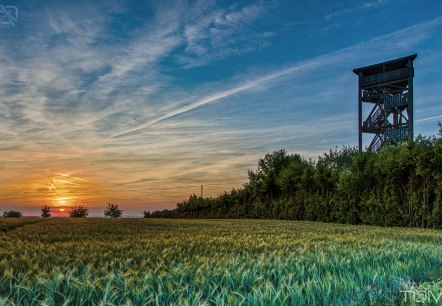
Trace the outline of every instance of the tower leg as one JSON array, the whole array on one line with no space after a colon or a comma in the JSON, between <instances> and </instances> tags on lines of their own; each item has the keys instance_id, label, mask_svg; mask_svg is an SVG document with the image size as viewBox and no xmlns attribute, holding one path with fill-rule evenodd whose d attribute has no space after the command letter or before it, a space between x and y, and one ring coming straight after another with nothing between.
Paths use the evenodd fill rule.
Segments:
<instances>
[{"instance_id":1,"label":"tower leg","mask_svg":"<svg viewBox=\"0 0 442 306\"><path fill-rule=\"evenodd\" d=\"M361 88L360 81L358 81L358 132L359 130L358 138L359 136L358 140L359 152L362 152L362 93ZM359 74L359 80L361 79L362 75L363 74Z\"/></svg>"}]
</instances>

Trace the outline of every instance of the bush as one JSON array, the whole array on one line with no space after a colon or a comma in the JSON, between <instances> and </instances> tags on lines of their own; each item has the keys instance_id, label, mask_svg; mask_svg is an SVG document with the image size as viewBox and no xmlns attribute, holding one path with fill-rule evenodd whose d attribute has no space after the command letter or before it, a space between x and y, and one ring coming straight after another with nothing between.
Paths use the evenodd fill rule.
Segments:
<instances>
[{"instance_id":1,"label":"bush","mask_svg":"<svg viewBox=\"0 0 442 306\"><path fill-rule=\"evenodd\" d=\"M151 212L149 211L143 211L143 218L150 218L151 216Z\"/></svg>"},{"instance_id":2,"label":"bush","mask_svg":"<svg viewBox=\"0 0 442 306\"><path fill-rule=\"evenodd\" d=\"M86 207L82 205L78 205L78 206L71 207L73 208L69 211L69 216L72 218L85 218L87 217L89 213L89 209Z\"/></svg>"},{"instance_id":3,"label":"bush","mask_svg":"<svg viewBox=\"0 0 442 306\"><path fill-rule=\"evenodd\" d=\"M123 210L119 209L119 206L116 204L108 203L108 207L105 209L104 214L105 217L116 218L118 218L122 216L122 214Z\"/></svg>"},{"instance_id":4,"label":"bush","mask_svg":"<svg viewBox=\"0 0 442 306\"><path fill-rule=\"evenodd\" d=\"M10 210L12 211L6 211L3 213L3 217L8 218L20 218L22 217L22 213L21 212Z\"/></svg>"}]
</instances>

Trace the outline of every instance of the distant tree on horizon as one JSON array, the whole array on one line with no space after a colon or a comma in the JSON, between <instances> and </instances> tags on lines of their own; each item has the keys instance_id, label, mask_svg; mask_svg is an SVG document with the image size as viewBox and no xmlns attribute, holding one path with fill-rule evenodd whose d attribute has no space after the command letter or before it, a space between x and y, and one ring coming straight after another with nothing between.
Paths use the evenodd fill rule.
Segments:
<instances>
[{"instance_id":1,"label":"distant tree on horizon","mask_svg":"<svg viewBox=\"0 0 442 306\"><path fill-rule=\"evenodd\" d=\"M10 210L12 211L6 211L3 213L3 217L8 218L20 218L22 217L22 213L21 212Z\"/></svg>"},{"instance_id":2,"label":"distant tree on horizon","mask_svg":"<svg viewBox=\"0 0 442 306\"><path fill-rule=\"evenodd\" d=\"M42 208L41 206L41 211L42 211L41 215L43 218L47 218L51 217L51 213L52 209L49 206L45 205Z\"/></svg>"},{"instance_id":3,"label":"distant tree on horizon","mask_svg":"<svg viewBox=\"0 0 442 306\"><path fill-rule=\"evenodd\" d=\"M149 211L143 211L143 218L147 218L151 217L151 212Z\"/></svg>"},{"instance_id":4,"label":"distant tree on horizon","mask_svg":"<svg viewBox=\"0 0 442 306\"><path fill-rule=\"evenodd\" d=\"M118 218L122 216L123 210L119 209L119 205L111 203L108 203L106 208L104 212L104 216L107 217L114 218Z\"/></svg>"},{"instance_id":5,"label":"distant tree on horizon","mask_svg":"<svg viewBox=\"0 0 442 306\"><path fill-rule=\"evenodd\" d=\"M89 209L86 207L82 205L78 205L78 206L71 207L73 208L69 211L69 216L72 218L85 218L87 217L89 213Z\"/></svg>"}]
</instances>

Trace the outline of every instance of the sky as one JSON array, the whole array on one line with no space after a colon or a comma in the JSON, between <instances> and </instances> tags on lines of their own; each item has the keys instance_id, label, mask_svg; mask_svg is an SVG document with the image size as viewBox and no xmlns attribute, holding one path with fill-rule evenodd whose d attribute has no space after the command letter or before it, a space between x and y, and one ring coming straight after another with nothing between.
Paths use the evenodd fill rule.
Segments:
<instances>
[{"instance_id":1,"label":"sky","mask_svg":"<svg viewBox=\"0 0 442 306\"><path fill-rule=\"evenodd\" d=\"M88 206L92 215L101 215L107 203L117 203L124 211L124 215L141 216L142 211L172 208L191 194L200 194L200 186L204 184L204 196L210 197L242 186L247 180L247 170L256 168L257 161L267 153L281 149L313 159L335 146L357 146L357 78L352 69L416 53L414 88L415 134L434 135L438 132L437 122L442 119L440 87L442 80L442 1L410 0L384 0L300 1L296 0L246 1L26 1L1 0L0 5L0 211L18 210L27 215L39 215L42 204L52 206L56 215L64 215L59 211L80 204Z\"/></svg>"}]
</instances>

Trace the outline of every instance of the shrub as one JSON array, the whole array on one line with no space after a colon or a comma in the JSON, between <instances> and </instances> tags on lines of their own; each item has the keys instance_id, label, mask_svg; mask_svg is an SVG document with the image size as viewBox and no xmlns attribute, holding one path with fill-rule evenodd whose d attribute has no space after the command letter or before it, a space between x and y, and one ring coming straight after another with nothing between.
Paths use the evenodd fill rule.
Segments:
<instances>
[{"instance_id":1,"label":"shrub","mask_svg":"<svg viewBox=\"0 0 442 306\"><path fill-rule=\"evenodd\" d=\"M78 205L78 206L71 207L73 208L69 211L69 216L72 218L85 218L87 217L89 213L89 209L86 207L82 205Z\"/></svg>"},{"instance_id":2,"label":"shrub","mask_svg":"<svg viewBox=\"0 0 442 306\"><path fill-rule=\"evenodd\" d=\"M41 211L42 211L41 215L43 218L47 218L51 217L51 211L52 211L50 207L46 205L42 207L41 206Z\"/></svg>"},{"instance_id":3,"label":"shrub","mask_svg":"<svg viewBox=\"0 0 442 306\"><path fill-rule=\"evenodd\" d=\"M20 218L22 217L22 213L21 212L10 210L12 211L6 211L3 213L3 217L8 218Z\"/></svg>"}]
</instances>

